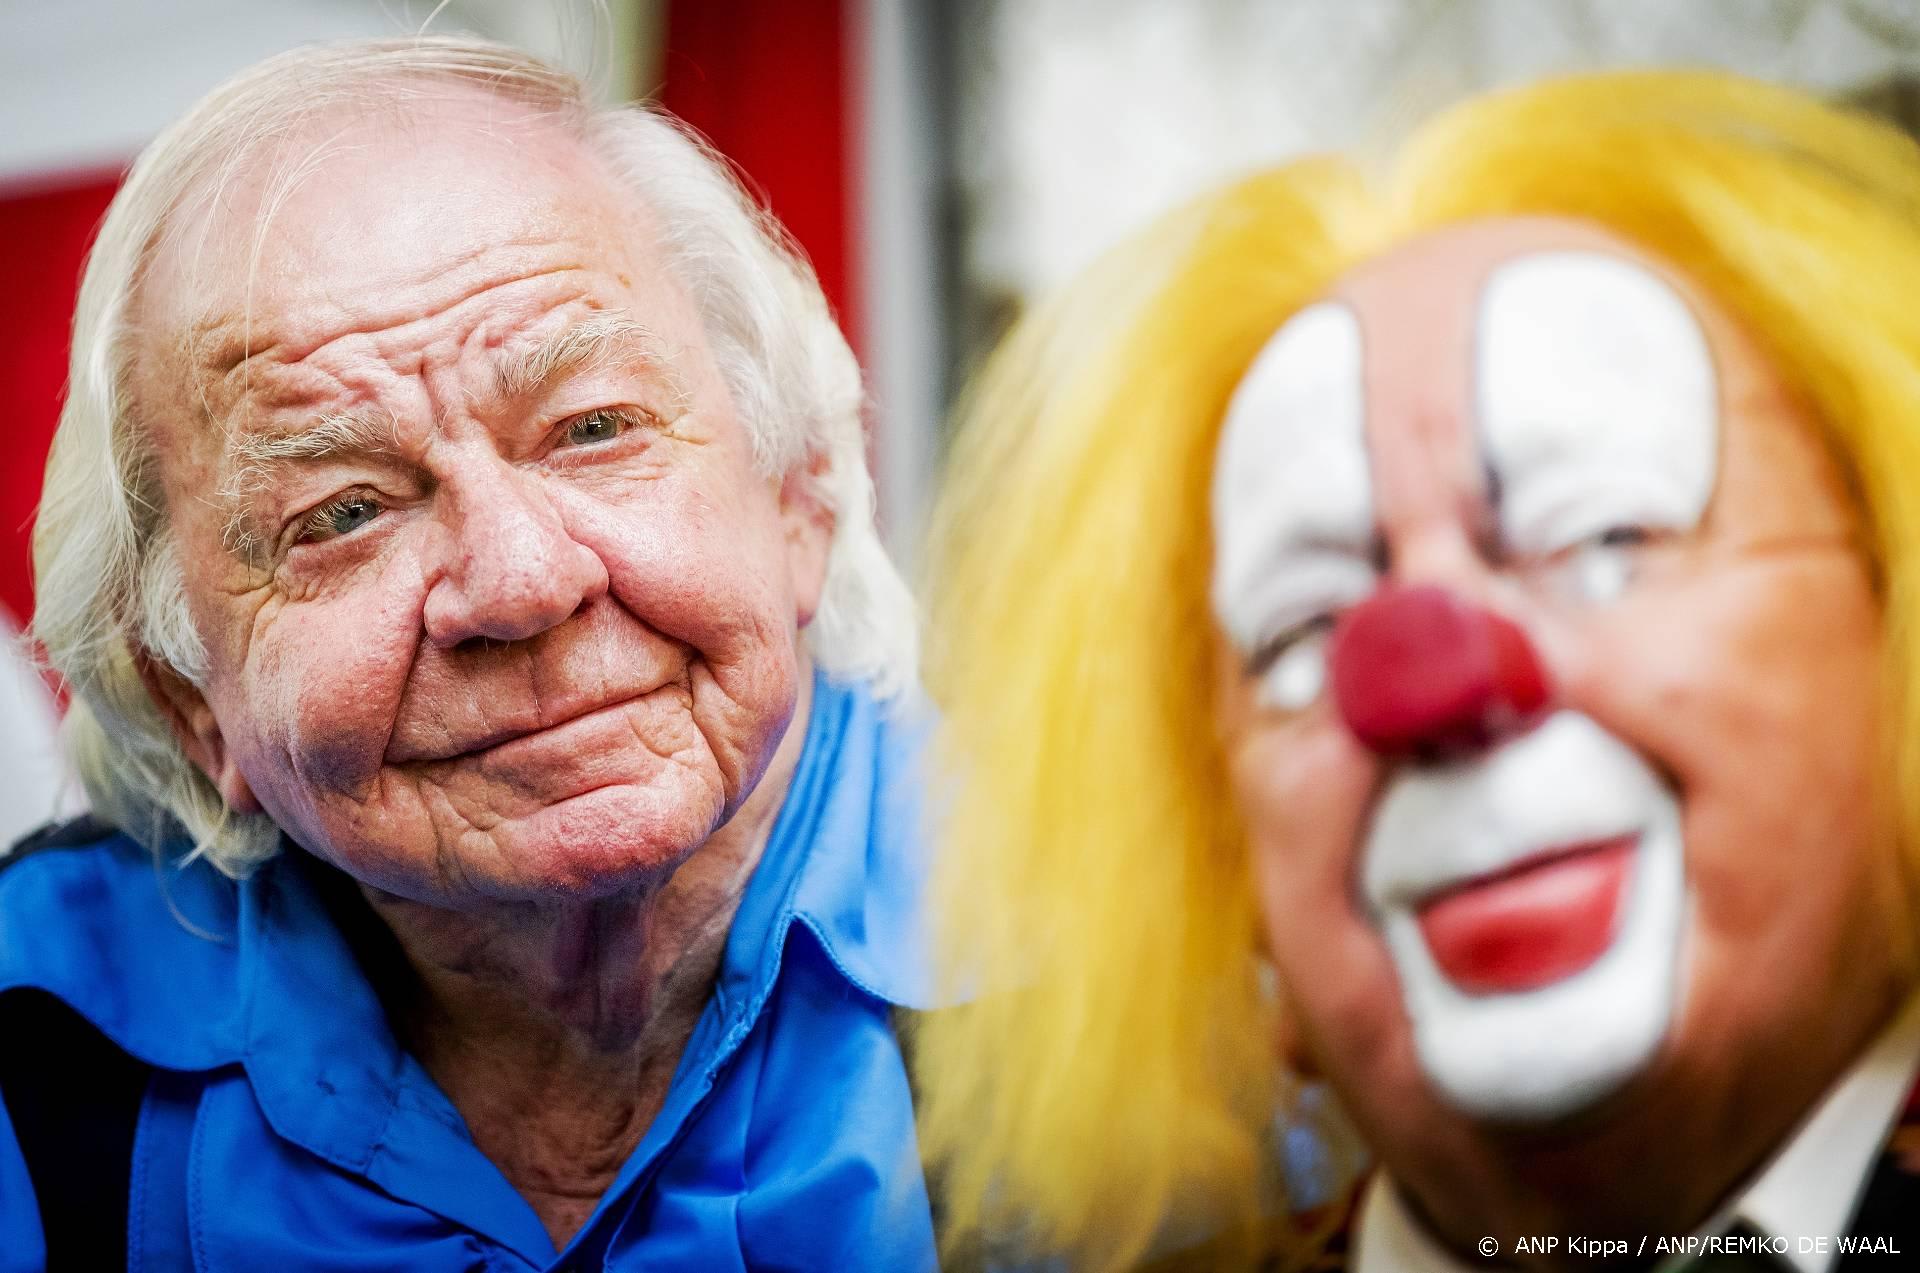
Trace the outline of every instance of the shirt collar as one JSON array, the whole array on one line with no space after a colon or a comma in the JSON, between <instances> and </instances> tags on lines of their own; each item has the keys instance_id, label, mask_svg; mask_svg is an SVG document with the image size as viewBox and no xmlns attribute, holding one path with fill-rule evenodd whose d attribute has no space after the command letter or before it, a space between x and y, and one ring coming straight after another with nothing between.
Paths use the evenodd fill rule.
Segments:
<instances>
[{"instance_id":1,"label":"shirt collar","mask_svg":"<svg viewBox=\"0 0 1920 1273\"><path fill-rule=\"evenodd\" d=\"M1878 1152L1920 1069L1920 995L1911 998L1841 1081L1820 1102L1792 1138L1740 1197L1727 1219L1740 1218L1764 1235L1785 1237L1789 1243L1788 1261L1801 1273L1825 1273L1835 1259L1835 1251L1801 1252L1796 1237L1845 1233Z\"/></svg>"},{"instance_id":2,"label":"shirt collar","mask_svg":"<svg viewBox=\"0 0 1920 1273\"><path fill-rule=\"evenodd\" d=\"M1822 1100L1779 1153L1734 1203L1700 1231L1704 1234L1723 1233L1737 1218L1768 1237L1786 1237L1789 1247L1787 1259L1797 1273L1828 1273L1835 1253L1802 1253L1797 1237L1844 1233L1878 1150L1920 1070L1920 995L1915 995ZM1368 1185L1358 1224L1356 1273L1468 1273L1469 1267L1440 1246L1414 1217L1383 1172ZM1683 1267L1685 1257L1662 1268Z\"/></svg>"},{"instance_id":3,"label":"shirt collar","mask_svg":"<svg viewBox=\"0 0 1920 1273\"><path fill-rule=\"evenodd\" d=\"M1471 1273L1471 1266L1456 1259L1432 1237L1413 1216L1385 1172L1380 1172L1368 1183L1358 1216L1354 1273Z\"/></svg>"},{"instance_id":4,"label":"shirt collar","mask_svg":"<svg viewBox=\"0 0 1920 1273\"><path fill-rule=\"evenodd\" d=\"M599 1212L563 1254L562 1264L590 1264L615 1231L596 1222L651 1177L680 1128L695 1114L757 1023L776 986L795 921L805 926L850 985L890 1005L912 1007L927 1002L925 964L919 941L920 882L924 868L924 839L920 834L916 764L925 724L889 712L863 691L816 673L802 751L781 808L734 917L713 996L683 1052L664 1106L604 1197Z\"/></svg>"},{"instance_id":5,"label":"shirt collar","mask_svg":"<svg viewBox=\"0 0 1920 1273\"><path fill-rule=\"evenodd\" d=\"M795 893L794 915L814 931L834 964L855 985L891 1006L925 1010L934 1005L924 909L929 837L924 821L924 752L932 721L914 706L877 703L865 693L834 686L822 676L818 685L841 699L845 722L839 736L835 769L807 850L808 860Z\"/></svg>"},{"instance_id":6,"label":"shirt collar","mask_svg":"<svg viewBox=\"0 0 1920 1273\"><path fill-rule=\"evenodd\" d=\"M736 915L720 986L728 998L753 998L769 981L794 920L811 929L835 966L856 988L895 1007L925 1008L933 1005L922 910L927 859L921 800L923 775L920 765L930 722L920 710L877 703L865 692L816 673L804 749L755 875Z\"/></svg>"},{"instance_id":7,"label":"shirt collar","mask_svg":"<svg viewBox=\"0 0 1920 1273\"><path fill-rule=\"evenodd\" d=\"M245 1029L238 987L239 924L236 886L204 863L163 862L129 837L100 824L74 824L61 844L7 860L4 913L0 913L0 990L30 985L58 996L127 1053L148 1064L177 1071L210 1069L240 1060Z\"/></svg>"},{"instance_id":8,"label":"shirt collar","mask_svg":"<svg viewBox=\"0 0 1920 1273\"><path fill-rule=\"evenodd\" d=\"M350 1170L365 1172L391 1110L406 1065L378 996L324 901L316 873L330 869L310 863L291 846L242 883L240 903L240 955L246 1068L263 1113L279 1134Z\"/></svg>"}]
</instances>

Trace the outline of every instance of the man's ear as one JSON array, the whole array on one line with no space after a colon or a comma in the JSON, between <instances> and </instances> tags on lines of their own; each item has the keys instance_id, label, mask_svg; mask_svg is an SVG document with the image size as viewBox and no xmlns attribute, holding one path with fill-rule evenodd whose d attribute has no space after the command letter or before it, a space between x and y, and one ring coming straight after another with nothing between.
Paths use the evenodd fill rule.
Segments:
<instances>
[{"instance_id":1,"label":"man's ear","mask_svg":"<svg viewBox=\"0 0 1920 1273\"><path fill-rule=\"evenodd\" d=\"M246 780L235 767L214 714L199 689L166 664L144 651L135 651L134 663L153 702L168 722L185 754L213 783L229 809L239 813L258 813L263 808Z\"/></svg>"},{"instance_id":2,"label":"man's ear","mask_svg":"<svg viewBox=\"0 0 1920 1273\"><path fill-rule=\"evenodd\" d=\"M799 627L804 628L811 622L820 604L837 518L822 496L821 485L828 468L826 456L816 450L788 471L781 484L779 498L790 576L794 587Z\"/></svg>"}]
</instances>

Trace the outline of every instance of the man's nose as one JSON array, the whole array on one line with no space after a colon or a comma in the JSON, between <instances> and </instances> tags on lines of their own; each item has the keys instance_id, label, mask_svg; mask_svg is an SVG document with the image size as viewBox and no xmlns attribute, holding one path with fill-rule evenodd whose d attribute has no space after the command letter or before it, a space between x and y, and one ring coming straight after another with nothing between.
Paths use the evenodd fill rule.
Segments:
<instances>
[{"instance_id":1,"label":"man's nose","mask_svg":"<svg viewBox=\"0 0 1920 1273\"><path fill-rule=\"evenodd\" d=\"M1436 585L1388 585L1343 615L1334 632L1329 655L1333 697L1354 737L1382 756L1432 760L1481 750L1532 725L1547 707L1551 691L1544 668L1528 636L1512 621Z\"/></svg>"},{"instance_id":2,"label":"man's nose","mask_svg":"<svg viewBox=\"0 0 1920 1273\"><path fill-rule=\"evenodd\" d=\"M509 641L531 637L563 622L584 604L606 594L609 576L599 554L572 538L553 504L531 485L534 479L504 472L456 496L448 561L426 596L424 619L428 638L446 648L474 638Z\"/></svg>"}]
</instances>

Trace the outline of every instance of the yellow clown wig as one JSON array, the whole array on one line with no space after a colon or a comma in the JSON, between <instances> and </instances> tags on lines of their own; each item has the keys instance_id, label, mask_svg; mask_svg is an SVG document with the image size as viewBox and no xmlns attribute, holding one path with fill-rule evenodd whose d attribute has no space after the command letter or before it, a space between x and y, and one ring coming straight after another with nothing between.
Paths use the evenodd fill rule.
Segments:
<instances>
[{"instance_id":1,"label":"yellow clown wig","mask_svg":"<svg viewBox=\"0 0 1920 1273\"><path fill-rule=\"evenodd\" d=\"M1429 122L1384 166L1315 158L1246 179L1167 216L1020 323L967 401L937 531L928 682L946 717L945 755L955 779L935 893L945 964L970 1006L930 1015L919 1038L925 1148L940 1168L948 1230L960 1240L1007 1234L1085 1269L1121 1268L1201 1234L1252 1234L1273 1177L1271 1128L1287 1097L1277 1057L1274 997L1262 984L1247 856L1212 719L1219 648L1207 598L1211 553L1208 506L1216 436L1230 394L1258 348L1282 322L1356 264L1447 223L1510 215L1555 215L1599 222L1685 270L1741 318L1822 422L1858 486L1884 588L1897 736L1888 743L1905 830L1920 826L1920 638L1920 147L1893 127L1789 91L1717 73L1623 73L1564 78L1474 100Z\"/></svg>"}]
</instances>

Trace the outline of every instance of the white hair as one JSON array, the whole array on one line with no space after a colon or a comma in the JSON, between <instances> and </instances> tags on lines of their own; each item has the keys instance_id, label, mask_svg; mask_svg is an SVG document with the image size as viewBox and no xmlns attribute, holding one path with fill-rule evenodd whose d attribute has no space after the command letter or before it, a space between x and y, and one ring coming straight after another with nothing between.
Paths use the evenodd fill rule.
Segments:
<instances>
[{"instance_id":1,"label":"white hair","mask_svg":"<svg viewBox=\"0 0 1920 1273\"><path fill-rule=\"evenodd\" d=\"M863 396L858 367L811 270L780 227L745 193L726 161L669 117L643 106L596 108L577 79L519 50L475 39L419 37L310 46L264 61L213 91L141 153L108 213L84 274L76 313L68 395L49 457L34 541L37 605L32 630L73 690L66 742L97 813L153 847L183 834L219 869L237 877L277 851L279 830L266 816L234 813L182 749L139 674L139 659L157 660L196 686L205 682L208 660L187 604L146 429L128 387L135 346L129 315L145 269L192 199L214 197L241 167L325 111L400 108L431 84L477 86L549 118L576 134L622 189L630 191L654 214L668 266L694 299L731 395L750 432L756 462L768 475L801 477L836 520L824 592L806 638L812 655L830 674L868 682L878 697L891 698L910 688L917 656L912 598L879 542L861 419ZM257 252L274 204L302 173L296 156L255 227Z\"/></svg>"}]
</instances>

